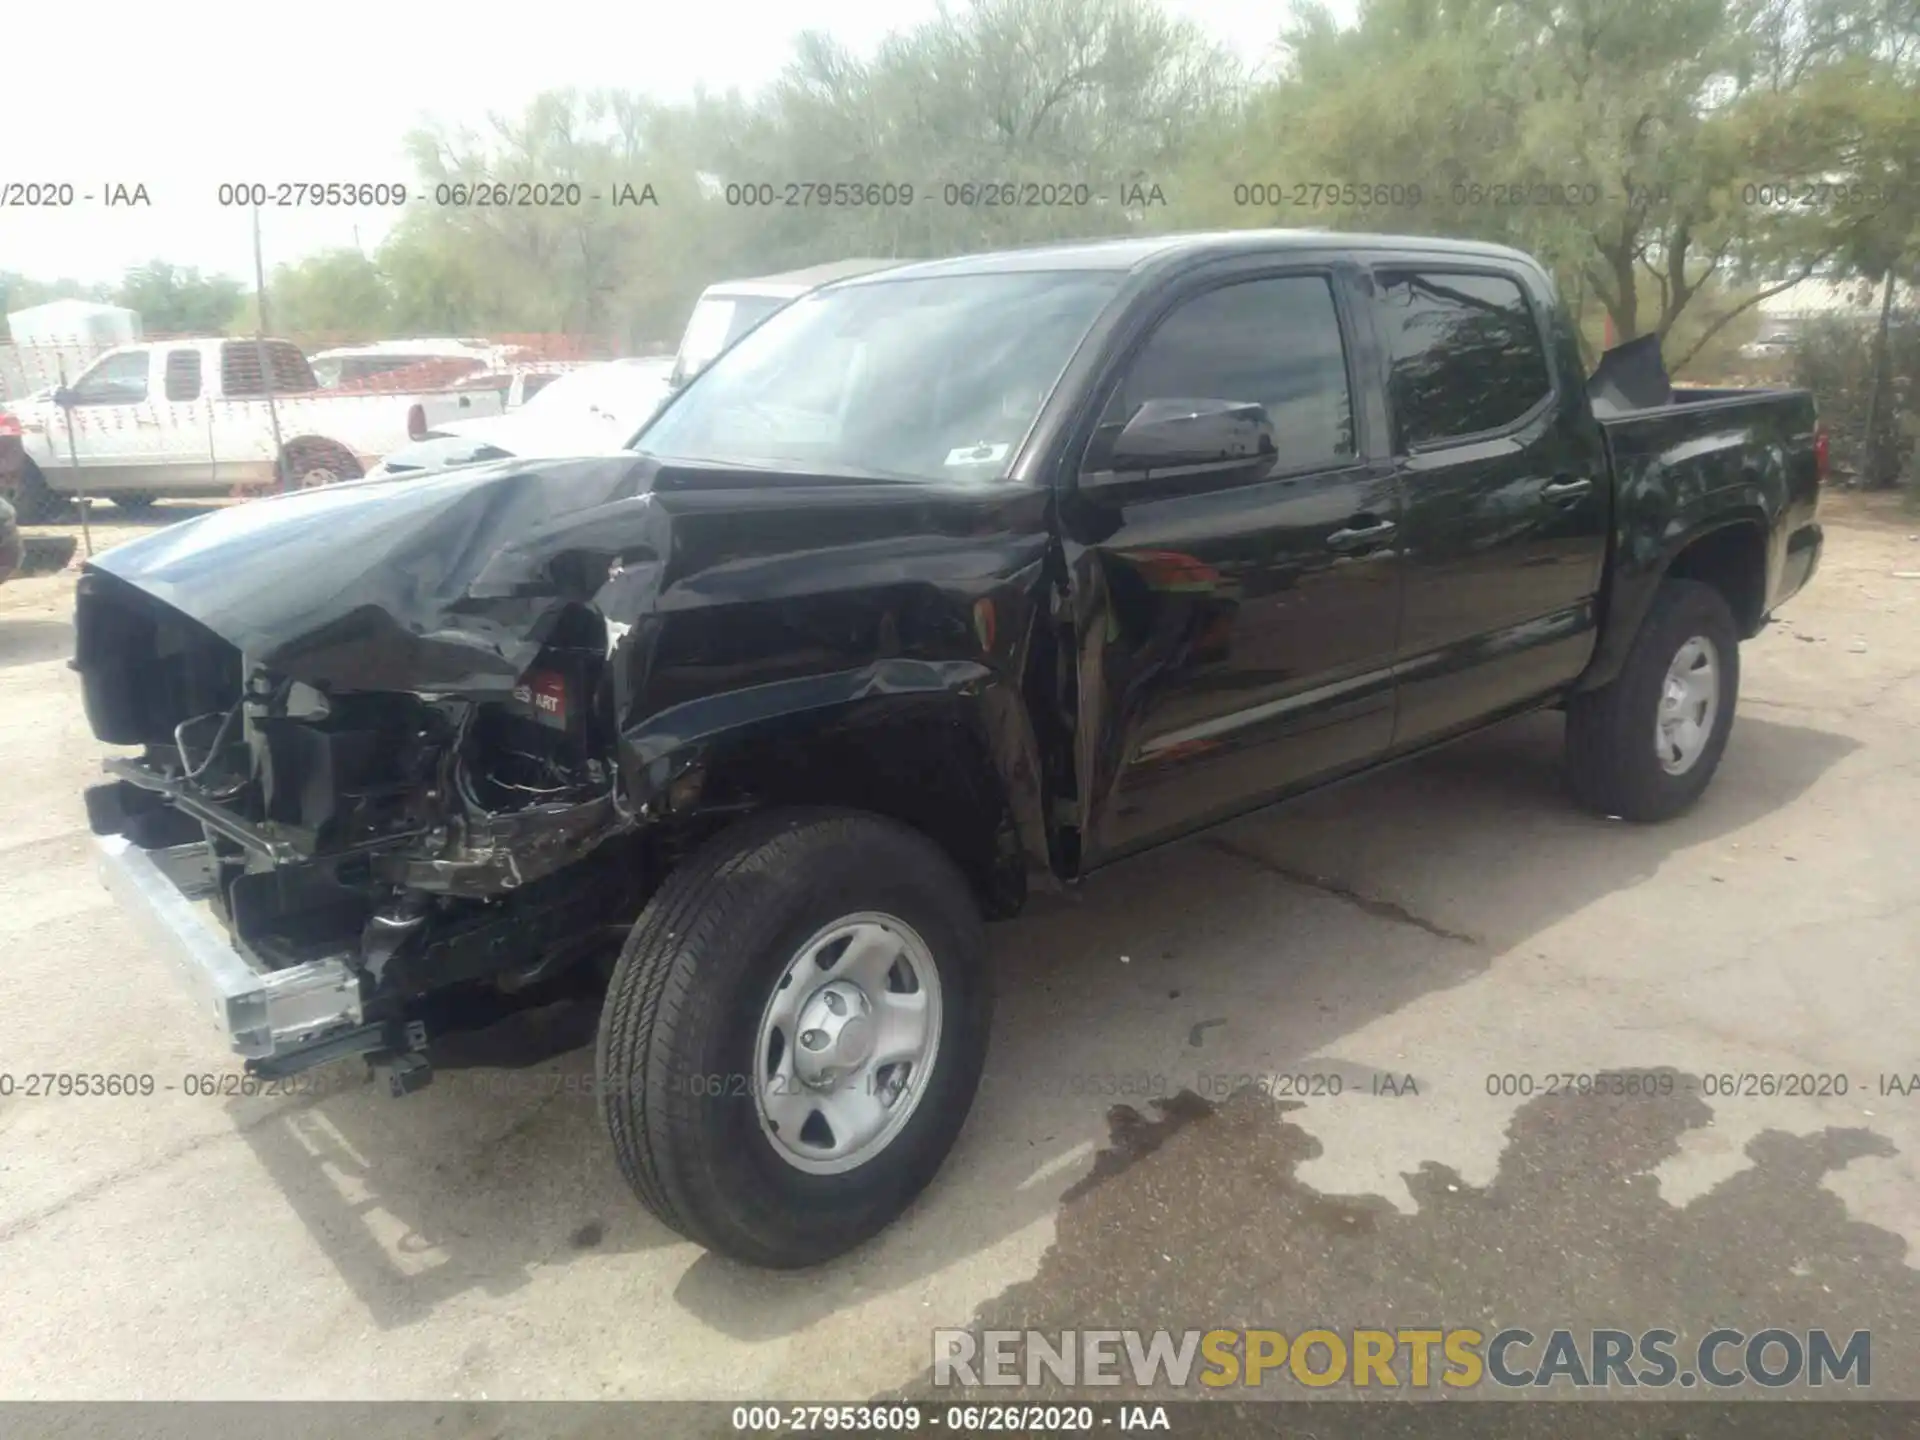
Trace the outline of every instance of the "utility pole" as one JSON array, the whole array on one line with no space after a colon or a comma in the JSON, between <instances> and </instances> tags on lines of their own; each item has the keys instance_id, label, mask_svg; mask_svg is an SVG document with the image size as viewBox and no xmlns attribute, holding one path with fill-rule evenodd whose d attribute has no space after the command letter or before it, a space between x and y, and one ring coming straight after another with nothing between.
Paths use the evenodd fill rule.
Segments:
<instances>
[{"instance_id":1,"label":"utility pole","mask_svg":"<svg viewBox=\"0 0 1920 1440\"><path fill-rule=\"evenodd\" d=\"M268 409L275 456L275 466L280 488L284 491L291 484L284 458L284 450L274 395L274 386L266 344L267 322L267 295L265 282L259 205L252 206L252 232L254 265L256 276L256 354L261 373Z\"/></svg>"}]
</instances>

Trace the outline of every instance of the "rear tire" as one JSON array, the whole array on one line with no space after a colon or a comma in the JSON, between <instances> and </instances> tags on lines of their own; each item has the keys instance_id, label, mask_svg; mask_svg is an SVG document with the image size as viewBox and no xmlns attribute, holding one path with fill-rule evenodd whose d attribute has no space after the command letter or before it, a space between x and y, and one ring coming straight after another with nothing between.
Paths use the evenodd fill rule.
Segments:
<instances>
[{"instance_id":1,"label":"rear tire","mask_svg":"<svg viewBox=\"0 0 1920 1440\"><path fill-rule=\"evenodd\" d=\"M31 459L22 457L19 483L12 498L18 522L22 524L40 524L53 523L65 518L72 507L69 499L54 492Z\"/></svg>"},{"instance_id":2,"label":"rear tire","mask_svg":"<svg viewBox=\"0 0 1920 1440\"><path fill-rule=\"evenodd\" d=\"M336 443L324 441L297 441L287 447L278 473L286 478L287 489L319 488L361 478L362 472L358 462L350 452Z\"/></svg>"},{"instance_id":3,"label":"rear tire","mask_svg":"<svg viewBox=\"0 0 1920 1440\"><path fill-rule=\"evenodd\" d=\"M131 514L143 514L152 510L156 503L157 497L149 495L127 494L110 497L116 509Z\"/></svg>"},{"instance_id":4,"label":"rear tire","mask_svg":"<svg viewBox=\"0 0 1920 1440\"><path fill-rule=\"evenodd\" d=\"M983 923L972 893L954 862L925 836L889 820L844 810L783 810L748 818L716 837L671 874L633 927L610 983L597 1040L597 1090L620 1168L642 1204L669 1227L709 1249L761 1267L798 1268L831 1259L885 1229L930 1181L955 1141L971 1106L984 1062L992 1008ZM861 1056L888 1053L896 1009L917 1006L934 1016L913 1059L863 1074ZM880 976L852 999L867 1028L845 1021L846 974ZM795 1078L803 1064L819 1068L822 1056L840 1067L840 1081ZM784 1033L770 1022L785 1004L795 1018ZM836 1158L825 1145L848 1146L863 1133L869 1140ZM821 941L851 929L864 939Z\"/></svg>"},{"instance_id":5,"label":"rear tire","mask_svg":"<svg viewBox=\"0 0 1920 1440\"><path fill-rule=\"evenodd\" d=\"M1690 807L1710 783L1724 752L1733 724L1739 681L1738 633L1728 604L1717 590L1696 581L1670 580L1662 583L1619 674L1608 686L1574 696L1568 704L1566 772L1575 799L1600 814L1642 822L1668 819Z\"/></svg>"}]
</instances>

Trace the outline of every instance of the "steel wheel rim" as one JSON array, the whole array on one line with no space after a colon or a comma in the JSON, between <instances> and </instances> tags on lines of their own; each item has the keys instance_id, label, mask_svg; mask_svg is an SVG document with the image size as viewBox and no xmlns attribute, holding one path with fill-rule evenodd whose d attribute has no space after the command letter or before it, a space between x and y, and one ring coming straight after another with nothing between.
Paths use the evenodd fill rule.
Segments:
<instances>
[{"instance_id":1,"label":"steel wheel rim","mask_svg":"<svg viewBox=\"0 0 1920 1440\"><path fill-rule=\"evenodd\" d=\"M1716 647L1707 637L1696 635L1685 641L1677 651L1662 682L1655 724L1655 752L1665 773L1676 776L1686 774L1698 763L1710 740L1717 717L1720 685L1720 666Z\"/></svg>"},{"instance_id":2,"label":"steel wheel rim","mask_svg":"<svg viewBox=\"0 0 1920 1440\"><path fill-rule=\"evenodd\" d=\"M865 911L831 922L802 944L781 971L761 1016L754 1049L754 1093L758 1122L776 1155L795 1168L813 1174L841 1174L873 1160L895 1140L921 1104L940 1047L942 990L931 950L914 929L894 916Z\"/></svg>"},{"instance_id":3,"label":"steel wheel rim","mask_svg":"<svg viewBox=\"0 0 1920 1440\"><path fill-rule=\"evenodd\" d=\"M316 488L337 483L339 479L338 473L324 467L314 467L303 472L296 483L298 488Z\"/></svg>"}]
</instances>

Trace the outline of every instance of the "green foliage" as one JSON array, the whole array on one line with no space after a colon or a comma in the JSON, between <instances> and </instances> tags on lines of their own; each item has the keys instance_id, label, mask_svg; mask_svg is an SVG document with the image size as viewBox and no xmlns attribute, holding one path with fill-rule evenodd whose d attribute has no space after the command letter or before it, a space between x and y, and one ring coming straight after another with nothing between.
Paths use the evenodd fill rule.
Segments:
<instances>
[{"instance_id":1,"label":"green foliage","mask_svg":"<svg viewBox=\"0 0 1920 1440\"><path fill-rule=\"evenodd\" d=\"M270 328L277 334L300 341L310 349L382 338L391 324L392 297L380 267L356 249L340 249L319 254L297 263L276 268L268 283Z\"/></svg>"},{"instance_id":2,"label":"green foliage","mask_svg":"<svg viewBox=\"0 0 1920 1440\"><path fill-rule=\"evenodd\" d=\"M147 335L223 334L240 307L245 291L239 282L227 276L203 276L196 267L178 267L160 259L130 270L112 296L112 302L138 312Z\"/></svg>"},{"instance_id":3,"label":"green foliage","mask_svg":"<svg viewBox=\"0 0 1920 1440\"><path fill-rule=\"evenodd\" d=\"M1870 486L1885 485L1905 476L1909 483L1920 483L1920 309L1908 308L1888 330L1888 382L1878 406L1871 404L1875 362L1866 327L1852 321L1828 320L1811 323L1797 338L1793 351L1793 382L1812 391L1829 434L1835 472ZM1875 412L1869 435L1869 410Z\"/></svg>"}]
</instances>

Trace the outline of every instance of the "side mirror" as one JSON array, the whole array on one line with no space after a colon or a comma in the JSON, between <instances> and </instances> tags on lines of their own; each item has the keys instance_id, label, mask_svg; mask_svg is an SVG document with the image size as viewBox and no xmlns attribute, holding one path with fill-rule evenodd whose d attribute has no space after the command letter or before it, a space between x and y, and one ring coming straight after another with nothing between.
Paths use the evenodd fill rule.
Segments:
<instances>
[{"instance_id":1,"label":"side mirror","mask_svg":"<svg viewBox=\"0 0 1920 1440\"><path fill-rule=\"evenodd\" d=\"M62 385L56 388L52 393L51 399L54 404L63 409L70 409L77 403L77 397L75 391L70 387Z\"/></svg>"},{"instance_id":2,"label":"side mirror","mask_svg":"<svg viewBox=\"0 0 1920 1440\"><path fill-rule=\"evenodd\" d=\"M1277 453L1274 426L1264 406L1255 402L1203 399L1157 399L1144 402L1114 438L1107 465L1083 478L1091 483L1177 474L1215 476L1241 471L1260 472L1272 466Z\"/></svg>"}]
</instances>

